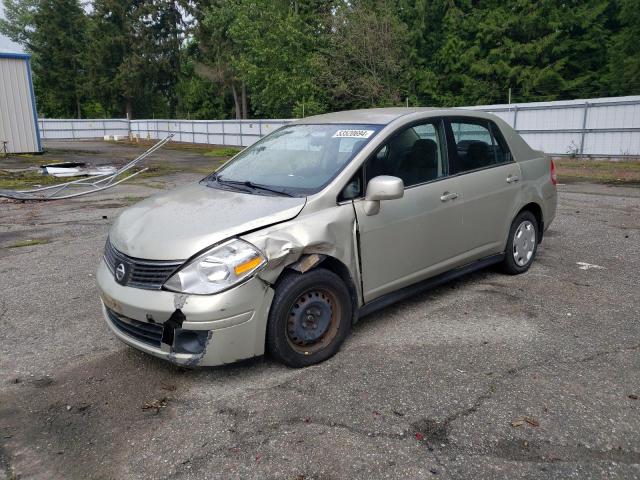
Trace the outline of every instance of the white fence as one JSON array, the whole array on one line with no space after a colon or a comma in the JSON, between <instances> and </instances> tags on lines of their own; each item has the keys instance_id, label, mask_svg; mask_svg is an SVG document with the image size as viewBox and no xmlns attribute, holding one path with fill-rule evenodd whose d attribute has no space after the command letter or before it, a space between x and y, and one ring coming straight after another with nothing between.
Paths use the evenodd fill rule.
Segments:
<instances>
[{"instance_id":1,"label":"white fence","mask_svg":"<svg viewBox=\"0 0 640 480\"><path fill-rule=\"evenodd\" d=\"M91 139L104 137L106 135L117 135L128 136L130 131L129 121L126 119L90 119L82 120L60 119L38 119L41 139L45 140L50 139Z\"/></svg>"},{"instance_id":2,"label":"white fence","mask_svg":"<svg viewBox=\"0 0 640 480\"><path fill-rule=\"evenodd\" d=\"M568 154L600 156L640 156L640 96L545 102L521 104L481 106L467 108L489 112L499 116L519 132L531 147L548 153L561 155Z\"/></svg>"},{"instance_id":3,"label":"white fence","mask_svg":"<svg viewBox=\"0 0 640 480\"><path fill-rule=\"evenodd\" d=\"M466 107L496 114L516 129L532 147L556 155L623 156L640 156L640 96L596 99ZM81 139L100 138L106 135L138 135L142 138L157 139L165 137L169 133L175 133L174 141L233 146L249 146L263 136L288 123L290 119L238 120L163 120L147 119L143 120L109 119L75 120L39 119L41 139Z\"/></svg>"},{"instance_id":4,"label":"white fence","mask_svg":"<svg viewBox=\"0 0 640 480\"><path fill-rule=\"evenodd\" d=\"M175 134L173 140L177 141L206 144L237 146L247 146L253 144L263 136L292 121L284 119L276 120L260 120L131 120L131 133L142 138L160 139L171 133Z\"/></svg>"}]
</instances>

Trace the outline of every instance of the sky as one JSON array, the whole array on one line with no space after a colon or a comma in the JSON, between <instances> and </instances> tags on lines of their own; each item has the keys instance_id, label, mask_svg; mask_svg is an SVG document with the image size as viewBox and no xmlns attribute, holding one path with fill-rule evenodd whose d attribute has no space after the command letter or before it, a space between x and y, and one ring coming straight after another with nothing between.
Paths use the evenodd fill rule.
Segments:
<instances>
[{"instance_id":1,"label":"sky","mask_svg":"<svg viewBox=\"0 0 640 480\"><path fill-rule=\"evenodd\" d=\"M16 44L4 35L0 34L0 51L24 52L24 50L21 46ZM0 17L4 18L4 12L3 14L4 9L3 0L0 0Z\"/></svg>"}]
</instances>

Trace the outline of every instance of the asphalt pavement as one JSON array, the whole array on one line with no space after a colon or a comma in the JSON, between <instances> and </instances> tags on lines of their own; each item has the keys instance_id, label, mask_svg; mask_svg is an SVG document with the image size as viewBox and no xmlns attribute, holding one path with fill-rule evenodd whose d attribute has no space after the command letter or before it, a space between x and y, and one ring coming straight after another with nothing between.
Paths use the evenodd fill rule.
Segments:
<instances>
[{"instance_id":1,"label":"asphalt pavement","mask_svg":"<svg viewBox=\"0 0 640 480\"><path fill-rule=\"evenodd\" d=\"M527 274L510 277L488 268L375 313L359 322L337 356L319 365L299 370L289 369L266 357L218 368L180 369L123 345L110 333L102 318L94 277L109 227L122 208L158 191L202 177L185 169L168 177L123 185L91 197L48 203L0 202L0 478L71 479L155 478L160 479L244 478L303 479L436 478L640 478L640 189L584 184L559 186L559 214L541 244L536 261ZM26 240L36 240L32 245L16 246Z\"/></svg>"}]
</instances>

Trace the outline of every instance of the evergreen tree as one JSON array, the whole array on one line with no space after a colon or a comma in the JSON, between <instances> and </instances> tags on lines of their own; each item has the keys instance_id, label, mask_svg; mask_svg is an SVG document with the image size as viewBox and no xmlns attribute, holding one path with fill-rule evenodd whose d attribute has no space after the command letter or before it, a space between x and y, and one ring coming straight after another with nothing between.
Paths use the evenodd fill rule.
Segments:
<instances>
[{"instance_id":1,"label":"evergreen tree","mask_svg":"<svg viewBox=\"0 0 640 480\"><path fill-rule=\"evenodd\" d=\"M38 108L43 115L51 117L81 117L81 104L84 95L83 86L85 79L85 72L83 62L83 51L86 41L86 20L84 12L78 0L40 0L33 16L33 31L28 33L27 46L33 57L34 86L37 97Z\"/></svg>"},{"instance_id":2,"label":"evergreen tree","mask_svg":"<svg viewBox=\"0 0 640 480\"><path fill-rule=\"evenodd\" d=\"M637 94L640 90L640 37L640 0L620 0L620 7L617 20L619 21L615 28L608 54L610 58L607 79L610 84L610 95L620 95Z\"/></svg>"},{"instance_id":3,"label":"evergreen tree","mask_svg":"<svg viewBox=\"0 0 640 480\"><path fill-rule=\"evenodd\" d=\"M171 117L175 115L178 102L176 91L180 69L180 55L181 43L184 37L184 22L180 2L169 0L144 1L140 0L94 0L91 18L90 39L88 62L91 73L91 84L94 94L111 114L125 115L129 117L158 115Z\"/></svg>"},{"instance_id":4,"label":"evergreen tree","mask_svg":"<svg viewBox=\"0 0 640 480\"><path fill-rule=\"evenodd\" d=\"M38 0L3 0L4 8L4 13L5 19L0 18L0 32L8 37L15 42L24 46L28 46L29 32L34 28L33 19L38 4Z\"/></svg>"},{"instance_id":5,"label":"evergreen tree","mask_svg":"<svg viewBox=\"0 0 640 480\"><path fill-rule=\"evenodd\" d=\"M196 56L195 71L199 76L217 84L221 87L222 95L230 95L233 100L233 113L236 119L248 118L248 100L245 82L234 63L234 59L241 51L241 46L231 36L229 32L237 19L242 0L209 0L211 1L195 11L197 25L195 34L199 49L199 55Z\"/></svg>"},{"instance_id":6,"label":"evergreen tree","mask_svg":"<svg viewBox=\"0 0 640 480\"><path fill-rule=\"evenodd\" d=\"M118 0L8 0L4 2L6 20L0 20L0 32L24 46L31 55L38 106L45 116L216 117L290 117L341 109L393 105L452 106L506 102L510 91L515 102L636 94L640 88L640 0L416 0Z\"/></svg>"}]
</instances>

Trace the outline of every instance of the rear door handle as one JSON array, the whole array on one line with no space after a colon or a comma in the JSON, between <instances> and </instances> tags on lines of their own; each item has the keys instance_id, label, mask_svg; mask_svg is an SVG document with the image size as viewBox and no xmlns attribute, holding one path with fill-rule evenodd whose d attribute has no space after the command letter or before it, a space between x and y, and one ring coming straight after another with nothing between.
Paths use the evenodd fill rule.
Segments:
<instances>
[{"instance_id":1,"label":"rear door handle","mask_svg":"<svg viewBox=\"0 0 640 480\"><path fill-rule=\"evenodd\" d=\"M519 181L520 180L519 176L513 175L509 175L506 180L508 184L509 183L514 183Z\"/></svg>"},{"instance_id":2,"label":"rear door handle","mask_svg":"<svg viewBox=\"0 0 640 480\"><path fill-rule=\"evenodd\" d=\"M444 202L458 198L458 194L456 193L444 192L441 196L440 198L442 202Z\"/></svg>"}]
</instances>

